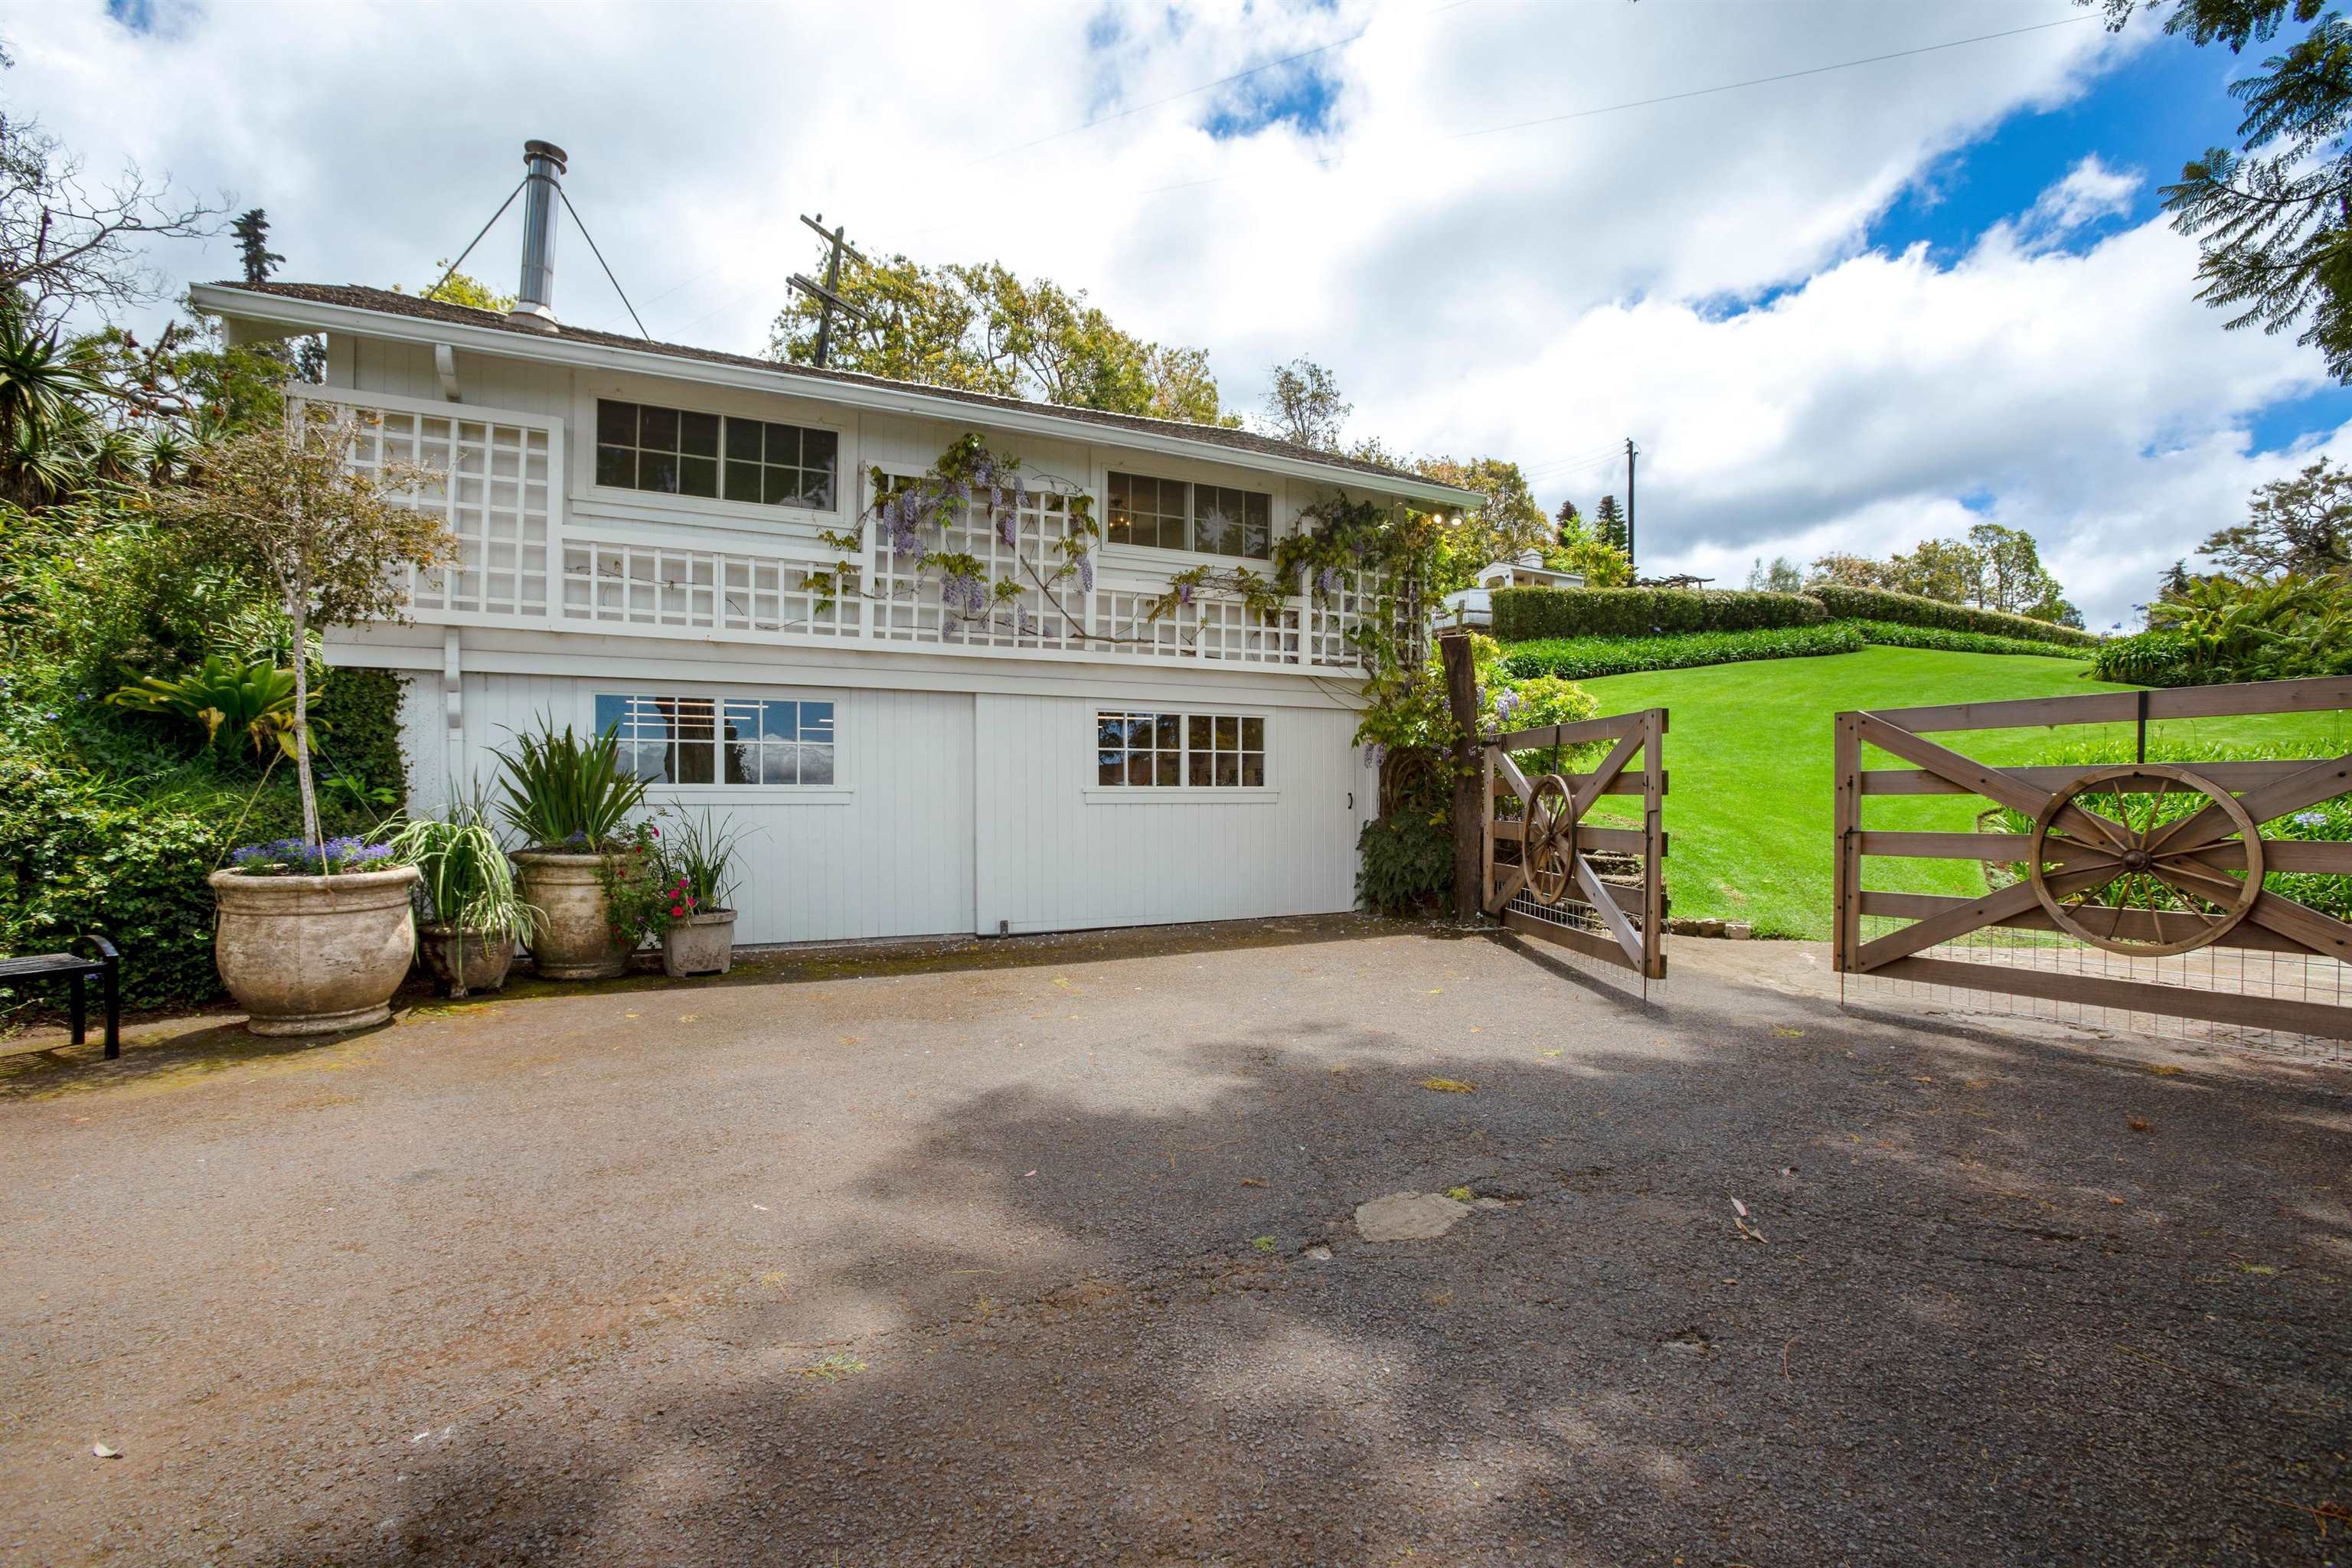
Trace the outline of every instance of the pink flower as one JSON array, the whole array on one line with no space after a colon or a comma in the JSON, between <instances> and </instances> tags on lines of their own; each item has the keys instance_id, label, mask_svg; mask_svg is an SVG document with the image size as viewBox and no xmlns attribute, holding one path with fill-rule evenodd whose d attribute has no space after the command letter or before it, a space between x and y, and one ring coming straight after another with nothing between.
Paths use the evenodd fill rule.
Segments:
<instances>
[{"instance_id":1,"label":"pink flower","mask_svg":"<svg viewBox=\"0 0 2352 1568\"><path fill-rule=\"evenodd\" d=\"M674 904L669 910L672 917L682 917L685 912L683 908Z\"/></svg>"}]
</instances>

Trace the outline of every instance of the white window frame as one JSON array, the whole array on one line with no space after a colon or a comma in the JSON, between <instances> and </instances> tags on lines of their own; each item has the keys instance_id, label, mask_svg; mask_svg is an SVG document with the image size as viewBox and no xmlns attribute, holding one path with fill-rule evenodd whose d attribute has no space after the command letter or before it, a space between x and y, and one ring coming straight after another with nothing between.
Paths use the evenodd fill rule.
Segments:
<instances>
[{"instance_id":1,"label":"white window frame","mask_svg":"<svg viewBox=\"0 0 2352 1568\"><path fill-rule=\"evenodd\" d=\"M646 795L650 804L690 807L729 805L850 805L856 789L847 769L852 749L845 740L846 693L833 690L586 680L583 701L587 731L598 734L596 706L600 698L712 701L714 720L714 748L724 746L715 731L723 726L728 703L810 702L829 703L833 710L833 783L824 784L728 783L721 779L707 784L649 781ZM724 766L714 752L714 773Z\"/></svg>"},{"instance_id":2,"label":"white window frame","mask_svg":"<svg viewBox=\"0 0 2352 1568\"><path fill-rule=\"evenodd\" d=\"M1212 804L1267 805L1280 800L1276 758L1278 723L1273 710L1180 702L1103 699L1086 704L1084 737L1087 783L1081 790L1082 800L1091 805ZM1180 774L1185 781L1174 785L1121 784L1108 786L1099 780L1100 720L1114 714L1129 717L1173 716L1179 720ZM1219 719L1256 720L1263 725L1264 781L1261 784L1197 785L1189 783L1192 721L1197 718L1214 721Z\"/></svg>"},{"instance_id":3,"label":"white window frame","mask_svg":"<svg viewBox=\"0 0 2352 1568\"><path fill-rule=\"evenodd\" d=\"M1097 553L1100 564L1129 574L1171 574L1202 565L1225 569L1239 568L1271 574L1272 560L1129 543L1113 540L1109 531L1109 475L1115 472L1185 485L1188 520L1194 489L1202 486L1253 491L1268 495L1269 550L1277 549L1295 523L1287 482L1278 476L1235 467L1108 449L1097 452L1093 476L1097 517L1102 530Z\"/></svg>"},{"instance_id":4,"label":"white window frame","mask_svg":"<svg viewBox=\"0 0 2352 1568\"><path fill-rule=\"evenodd\" d=\"M856 512L862 471L855 417L831 405L693 384L649 383L583 374L575 380L571 423L581 437L569 443L572 485L569 510L588 524L681 523L735 531L771 549L792 541L803 543L811 560L824 556L814 538L818 530L837 530ZM596 483L596 430L599 400L623 402L831 431L836 436L836 480L832 510L705 498L604 485ZM721 489L724 486L724 432L721 428Z\"/></svg>"}]
</instances>

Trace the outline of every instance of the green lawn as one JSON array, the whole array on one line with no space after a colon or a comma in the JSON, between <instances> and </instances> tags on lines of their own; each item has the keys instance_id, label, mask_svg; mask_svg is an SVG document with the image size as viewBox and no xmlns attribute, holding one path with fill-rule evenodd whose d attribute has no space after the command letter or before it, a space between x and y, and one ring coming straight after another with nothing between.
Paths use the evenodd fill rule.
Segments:
<instances>
[{"instance_id":1,"label":"green lawn","mask_svg":"<svg viewBox=\"0 0 2352 1568\"><path fill-rule=\"evenodd\" d=\"M1664 822L1672 838L1666 875L1675 916L1749 920L1762 934L1826 938L1832 891L1832 718L1836 711L2128 689L2083 679L2084 665L2065 658L1968 654L1872 647L1858 653L1611 677L1581 682L1608 713L1660 705L1671 710L1664 752L1671 781ZM2343 714L2175 721L2151 726L2151 752L2163 742L2262 742L2285 748L2280 755L2334 756L2346 750ZM2111 733L2129 741L2126 724L1977 732L1936 738L1972 756L1997 763L2027 763L2053 749ZM1866 864L1866 886L1885 889L1970 894L1984 890L1980 870L1961 862L1874 858ZM1968 830L1981 800L1954 797L1873 797L1864 804L1870 827ZM1878 752L1866 752L1865 765L1902 765ZM1612 796L1601 804L1620 812L1632 803Z\"/></svg>"}]
</instances>

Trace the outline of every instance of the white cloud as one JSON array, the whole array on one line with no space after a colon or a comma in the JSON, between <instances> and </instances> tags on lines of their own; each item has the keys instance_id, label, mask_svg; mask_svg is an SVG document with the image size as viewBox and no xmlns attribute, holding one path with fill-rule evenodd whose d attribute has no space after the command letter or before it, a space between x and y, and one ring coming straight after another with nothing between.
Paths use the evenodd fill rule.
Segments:
<instances>
[{"instance_id":1,"label":"white cloud","mask_svg":"<svg viewBox=\"0 0 2352 1568\"><path fill-rule=\"evenodd\" d=\"M1742 574L1749 555L1843 543L1883 550L1986 514L2035 527L2087 609L2103 616L2145 593L2147 567L2180 553L2289 458L2248 455L2242 426L2263 403L2317 384L2317 362L2283 340L2229 333L2192 299L2193 249L2158 226L2096 230L2129 207L2137 176L2086 156L1958 261L1863 252L1871 220L2011 113L2060 106L2147 43L2051 0L1920 8L1865 0L1738 5L1221 0L1178 13L1143 0L1079 10L1035 0L989 5L299 5L221 0L138 37L90 5L48 6L0 25L20 64L0 86L103 169L125 156L268 209L292 278L420 286L519 178L520 142L544 135L573 154L568 188L656 337L755 350L810 242L795 215L822 211L863 246L942 260L990 258L1082 288L1134 331L1210 348L1231 403L1254 405L1270 363L1306 352L1331 365L1358 405L1355 428L1406 450L1506 453L1533 464L1642 437L1645 563ZM1334 86L1326 129L1217 140L1202 128L1213 110L1311 66ZM556 303L568 321L628 330L585 247L565 237ZM1937 52L1617 111L1613 106L2054 21L2066 24ZM1147 108L1198 84L1351 37L1287 72ZM158 257L178 279L226 275L234 265L226 241ZM505 287L517 248L510 215L467 266ZM1606 472L1555 463L1540 488L1591 504Z\"/></svg>"}]
</instances>

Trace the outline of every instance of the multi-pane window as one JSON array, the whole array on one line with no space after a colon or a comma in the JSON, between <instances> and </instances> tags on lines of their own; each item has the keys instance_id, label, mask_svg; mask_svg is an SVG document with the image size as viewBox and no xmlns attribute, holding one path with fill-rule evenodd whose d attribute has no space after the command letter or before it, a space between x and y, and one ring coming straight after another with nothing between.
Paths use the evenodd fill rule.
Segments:
<instances>
[{"instance_id":1,"label":"multi-pane window","mask_svg":"<svg viewBox=\"0 0 2352 1568\"><path fill-rule=\"evenodd\" d=\"M835 431L604 399L598 400L595 482L603 486L746 502L833 510L839 437Z\"/></svg>"},{"instance_id":2,"label":"multi-pane window","mask_svg":"<svg viewBox=\"0 0 2352 1568\"><path fill-rule=\"evenodd\" d=\"M1260 788L1265 784L1265 719L1257 715L1119 711L1097 713L1097 785L1127 787Z\"/></svg>"},{"instance_id":3,"label":"multi-pane window","mask_svg":"<svg viewBox=\"0 0 2352 1568\"><path fill-rule=\"evenodd\" d=\"M596 729L616 731L622 765L647 783L667 784L832 785L835 781L835 704L830 701L671 697L599 693L595 699Z\"/></svg>"},{"instance_id":4,"label":"multi-pane window","mask_svg":"<svg viewBox=\"0 0 2352 1568\"><path fill-rule=\"evenodd\" d=\"M1256 559L1271 558L1271 496L1265 493L1115 472L1109 473L1106 537L1113 542Z\"/></svg>"}]
</instances>

